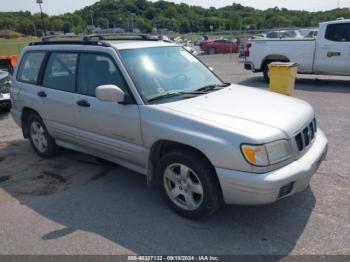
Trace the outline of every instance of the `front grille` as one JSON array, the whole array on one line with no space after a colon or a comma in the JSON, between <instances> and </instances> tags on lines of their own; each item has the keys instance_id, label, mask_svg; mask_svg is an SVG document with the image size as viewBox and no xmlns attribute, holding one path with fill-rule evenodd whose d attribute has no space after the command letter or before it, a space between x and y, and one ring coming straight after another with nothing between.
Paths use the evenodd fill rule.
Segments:
<instances>
[{"instance_id":1,"label":"front grille","mask_svg":"<svg viewBox=\"0 0 350 262\"><path fill-rule=\"evenodd\" d=\"M304 151L313 141L315 138L315 137L317 130L317 126L316 119L315 119L310 123L299 133L295 136L295 141L297 145L297 147L299 151L300 152Z\"/></svg>"},{"instance_id":2,"label":"front grille","mask_svg":"<svg viewBox=\"0 0 350 262\"><path fill-rule=\"evenodd\" d=\"M278 195L278 199L282 198L282 197L286 196L292 192L294 186L294 182L292 182L280 188L279 194Z\"/></svg>"}]
</instances>

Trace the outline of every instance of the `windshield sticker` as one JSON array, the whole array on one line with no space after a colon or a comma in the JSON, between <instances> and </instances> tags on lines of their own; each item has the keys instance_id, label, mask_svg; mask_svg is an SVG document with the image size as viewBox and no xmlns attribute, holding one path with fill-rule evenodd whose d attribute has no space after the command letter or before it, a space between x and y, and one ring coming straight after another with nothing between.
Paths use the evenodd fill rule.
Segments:
<instances>
[{"instance_id":1,"label":"windshield sticker","mask_svg":"<svg viewBox=\"0 0 350 262\"><path fill-rule=\"evenodd\" d=\"M186 51L180 51L180 52L189 62L194 63L198 63L199 61L194 57Z\"/></svg>"}]
</instances>

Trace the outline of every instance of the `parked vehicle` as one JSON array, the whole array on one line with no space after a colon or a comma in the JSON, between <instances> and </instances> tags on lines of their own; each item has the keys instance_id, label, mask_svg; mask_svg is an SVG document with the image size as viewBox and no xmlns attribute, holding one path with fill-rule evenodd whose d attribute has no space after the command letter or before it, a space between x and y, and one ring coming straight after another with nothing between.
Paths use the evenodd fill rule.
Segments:
<instances>
[{"instance_id":1,"label":"parked vehicle","mask_svg":"<svg viewBox=\"0 0 350 262\"><path fill-rule=\"evenodd\" d=\"M225 53L237 53L239 50L239 44L237 40L231 41L232 40L219 39L217 40L209 40L202 43L201 46L200 46L203 51L208 54Z\"/></svg>"},{"instance_id":2,"label":"parked vehicle","mask_svg":"<svg viewBox=\"0 0 350 262\"><path fill-rule=\"evenodd\" d=\"M84 40L71 42L48 40L32 44L24 49L19 66L16 70L11 91L13 104L12 115L17 124L22 127L24 136L29 139L38 156L46 158L54 157L61 147L87 153L119 164L147 176L148 182L157 186L165 200L175 211L186 217L197 218L212 214L222 203L251 205L271 203L304 190L327 153L327 140L316 124L315 113L312 107L304 101L262 90L225 83L197 58L178 45L161 41L131 40L99 40L86 36Z\"/></svg>"},{"instance_id":3,"label":"parked vehicle","mask_svg":"<svg viewBox=\"0 0 350 262\"><path fill-rule=\"evenodd\" d=\"M208 36L204 35L204 36L196 40L194 43L195 46L199 46L200 47L204 42L208 41Z\"/></svg>"},{"instance_id":4,"label":"parked vehicle","mask_svg":"<svg viewBox=\"0 0 350 262\"><path fill-rule=\"evenodd\" d=\"M264 72L265 79L269 82L269 69L268 65L272 62L282 61L289 62L295 62L299 64L299 73L304 74L342 75L350 75L350 62L349 58L350 52L349 46L350 42L350 20L338 20L320 24L319 32L316 39L287 40L251 40L246 47L246 56L245 69L255 72Z\"/></svg>"},{"instance_id":5,"label":"parked vehicle","mask_svg":"<svg viewBox=\"0 0 350 262\"><path fill-rule=\"evenodd\" d=\"M11 108L10 91L10 73L6 71L0 70L0 112L6 111L10 109Z\"/></svg>"},{"instance_id":6,"label":"parked vehicle","mask_svg":"<svg viewBox=\"0 0 350 262\"><path fill-rule=\"evenodd\" d=\"M269 32L266 34L266 38L272 39L276 39L293 38L304 38L298 30L283 30L281 31L273 31Z\"/></svg>"},{"instance_id":7,"label":"parked vehicle","mask_svg":"<svg viewBox=\"0 0 350 262\"><path fill-rule=\"evenodd\" d=\"M316 38L318 33L318 29L314 29L316 30L310 30L310 32L304 37L307 38Z\"/></svg>"}]
</instances>

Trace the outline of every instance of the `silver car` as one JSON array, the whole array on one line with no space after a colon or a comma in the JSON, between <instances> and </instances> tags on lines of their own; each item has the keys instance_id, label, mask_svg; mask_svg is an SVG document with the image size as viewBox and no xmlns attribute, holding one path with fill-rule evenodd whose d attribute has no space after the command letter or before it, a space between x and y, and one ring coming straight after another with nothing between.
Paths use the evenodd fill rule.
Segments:
<instances>
[{"instance_id":1,"label":"silver car","mask_svg":"<svg viewBox=\"0 0 350 262\"><path fill-rule=\"evenodd\" d=\"M32 44L24 49L14 77L11 92L13 106L12 116L22 128L24 137L29 139L34 149L41 157L50 158L56 155L62 147L90 154L119 164L146 176L149 184L157 186L165 200L175 211L188 218L199 218L211 214L223 204L255 205L271 203L301 191L308 187L311 178L327 154L327 140L324 134L317 126L314 110L307 102L254 88L225 83L197 58L178 45L161 41L149 41L145 38L140 39L108 40L85 37L82 41L48 40Z\"/></svg>"}]
</instances>

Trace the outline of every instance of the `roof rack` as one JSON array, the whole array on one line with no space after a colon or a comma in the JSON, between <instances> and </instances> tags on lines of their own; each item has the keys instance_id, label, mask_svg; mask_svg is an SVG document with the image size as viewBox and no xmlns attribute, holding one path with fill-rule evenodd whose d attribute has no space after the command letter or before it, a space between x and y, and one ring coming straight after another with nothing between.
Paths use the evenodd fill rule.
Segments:
<instances>
[{"instance_id":1,"label":"roof rack","mask_svg":"<svg viewBox=\"0 0 350 262\"><path fill-rule=\"evenodd\" d=\"M94 45L99 46L110 47L110 44L107 43L102 41L96 41L90 40L90 39L83 36L77 36L57 35L52 35L54 36L49 36L43 37L41 41L37 42L33 42L29 44L30 46L45 45L61 45L66 44L85 45Z\"/></svg>"},{"instance_id":2,"label":"roof rack","mask_svg":"<svg viewBox=\"0 0 350 262\"><path fill-rule=\"evenodd\" d=\"M99 40L111 40L109 41L116 40L134 40L153 41L157 41L161 40L157 35L139 34L118 33L117 33L111 34L95 34L84 36L85 39L91 40L96 38Z\"/></svg>"},{"instance_id":3,"label":"roof rack","mask_svg":"<svg viewBox=\"0 0 350 262\"><path fill-rule=\"evenodd\" d=\"M159 37L154 35L139 34L135 35L136 34L130 34L120 33L118 34L95 34L83 36L78 36L56 35L43 37L40 42L33 42L29 44L30 46L43 45L71 44L82 45L93 45L107 47L112 47L107 41L160 41Z\"/></svg>"}]
</instances>

